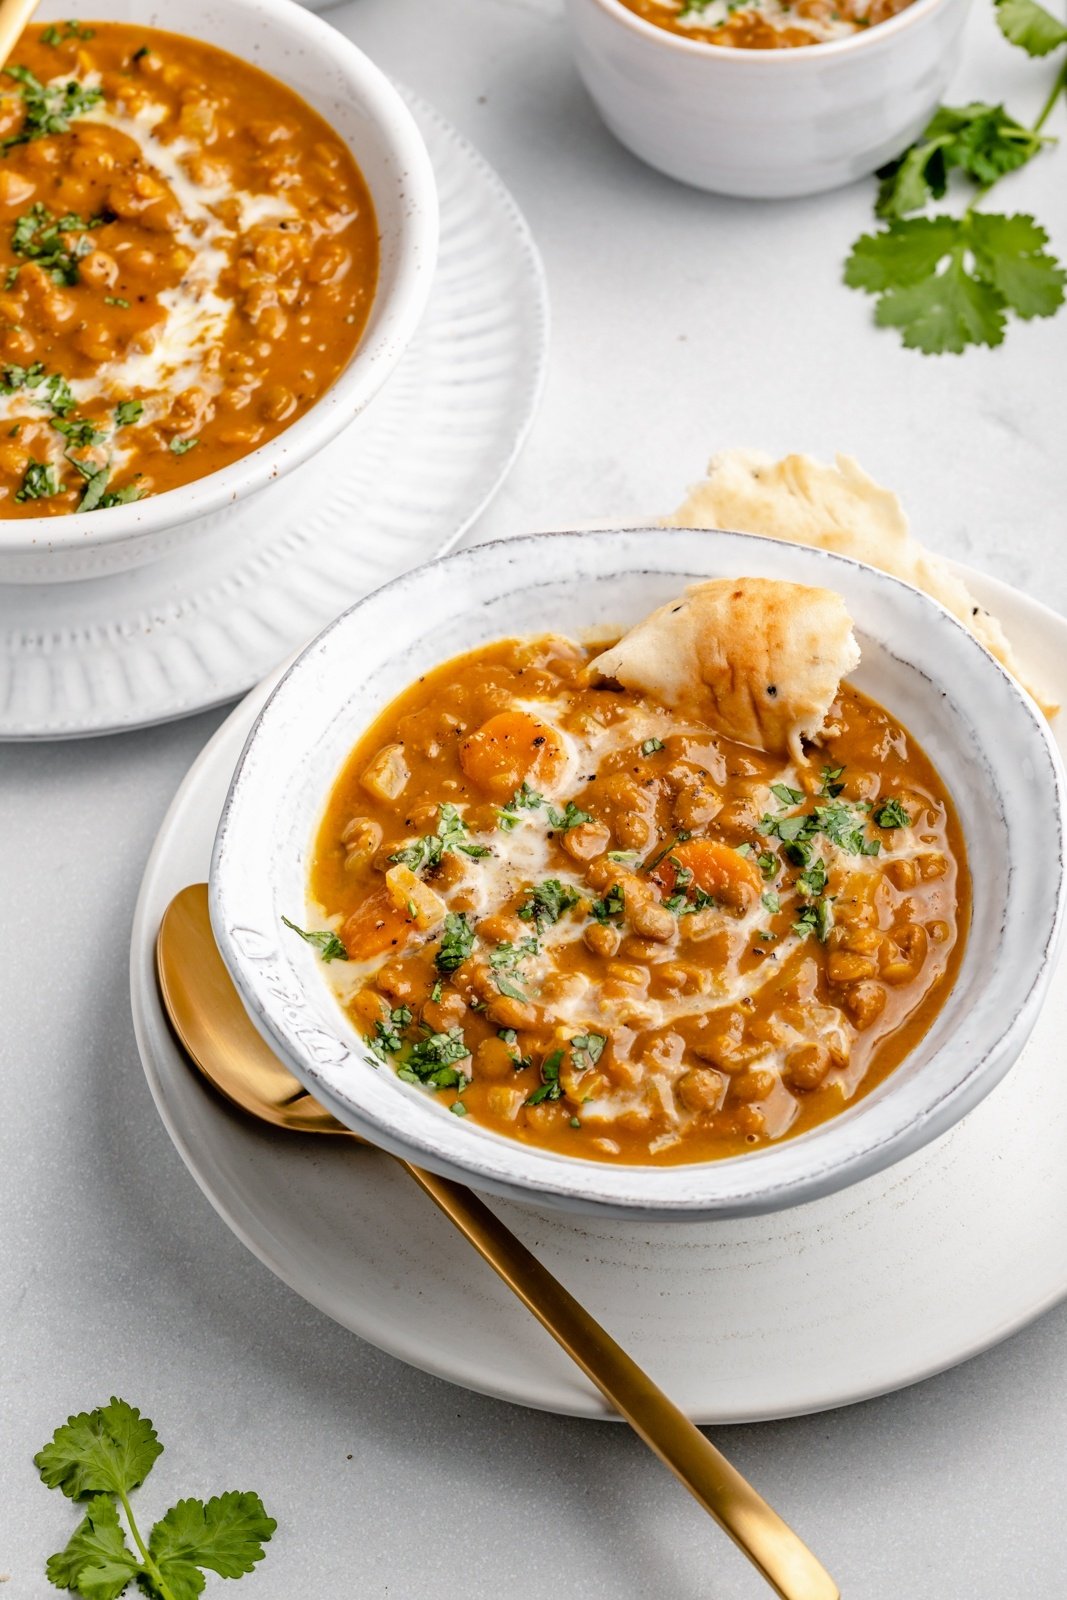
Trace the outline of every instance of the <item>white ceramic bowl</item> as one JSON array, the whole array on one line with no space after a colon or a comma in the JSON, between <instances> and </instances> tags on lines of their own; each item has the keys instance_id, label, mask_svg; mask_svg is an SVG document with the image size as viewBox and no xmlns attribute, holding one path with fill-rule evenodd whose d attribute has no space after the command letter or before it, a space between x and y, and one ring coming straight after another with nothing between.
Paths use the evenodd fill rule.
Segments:
<instances>
[{"instance_id":1,"label":"white ceramic bowl","mask_svg":"<svg viewBox=\"0 0 1067 1600\"><path fill-rule=\"evenodd\" d=\"M636 156L683 182L720 193L754 199L799 196L839 187L872 172L899 153L918 135L938 103L957 59L957 42L971 0L917 0L894 18L853 36L817 45L777 50L734 49L688 40L645 21L616 0L566 0L578 68L607 126Z\"/></svg>"},{"instance_id":2,"label":"white ceramic bowl","mask_svg":"<svg viewBox=\"0 0 1067 1600\"><path fill-rule=\"evenodd\" d=\"M224 537L224 522L211 515L262 489L315 454L363 412L397 364L417 326L428 297L436 261L438 214L435 180L427 151L411 114L390 81L348 39L293 0L178 0L168 7L157 0L43 0L37 20L78 19L134 23L197 37L239 56L287 84L323 115L352 151L371 191L380 232L380 274L369 321L357 350L335 383L304 416L256 451L205 478L128 505L64 517L0 520L0 582L41 582L88 578L144 563L197 536Z\"/></svg>"},{"instance_id":3,"label":"white ceramic bowl","mask_svg":"<svg viewBox=\"0 0 1067 1600\"><path fill-rule=\"evenodd\" d=\"M300 655L267 702L245 746L220 822L211 874L211 917L220 949L255 1024L311 1091L348 1125L395 1153L491 1192L560 1205L666 1218L742 1215L785 1207L851 1184L918 1149L970 1110L1006 1073L1032 1030L1050 974L1064 903L1063 771L1046 722L1028 697L955 618L925 595L871 568L838 556L742 534L641 529L539 536L479 546L401 577L346 612ZM903 1064L866 1098L814 1131L742 1157L668 1168L607 1164L541 1151L455 1117L423 1090L367 1065L368 1053L334 997L318 957L282 927L282 915L299 920L306 904L309 853L329 790L354 743L383 705L425 670L464 650L498 638L554 630L572 634L630 625L697 577L749 574L824 585L843 594L861 638L864 660L854 680L896 713L925 746L958 804L974 879L973 924L958 981L928 1035Z\"/></svg>"}]
</instances>

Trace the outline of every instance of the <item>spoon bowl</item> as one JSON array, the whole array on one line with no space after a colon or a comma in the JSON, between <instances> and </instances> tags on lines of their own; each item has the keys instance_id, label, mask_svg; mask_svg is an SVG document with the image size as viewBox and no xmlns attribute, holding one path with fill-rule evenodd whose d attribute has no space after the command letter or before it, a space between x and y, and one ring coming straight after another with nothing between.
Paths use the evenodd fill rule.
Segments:
<instances>
[{"instance_id":1,"label":"spoon bowl","mask_svg":"<svg viewBox=\"0 0 1067 1600\"><path fill-rule=\"evenodd\" d=\"M837 1585L796 1534L612 1338L476 1196L460 1185L401 1161L403 1167L734 1542L782 1600L840 1600ZM246 1113L277 1128L304 1133L339 1134L366 1144L318 1104L276 1057L252 1024L215 944L209 917L207 885L195 884L180 891L163 914L156 945L156 969L164 1009L193 1066L225 1099Z\"/></svg>"}]
</instances>

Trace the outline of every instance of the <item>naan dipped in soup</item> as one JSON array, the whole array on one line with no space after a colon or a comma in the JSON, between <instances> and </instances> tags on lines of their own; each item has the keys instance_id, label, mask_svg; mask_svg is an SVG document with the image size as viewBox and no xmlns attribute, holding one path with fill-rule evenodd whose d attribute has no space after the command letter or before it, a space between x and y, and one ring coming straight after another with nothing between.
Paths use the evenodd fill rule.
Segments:
<instances>
[{"instance_id":1,"label":"naan dipped in soup","mask_svg":"<svg viewBox=\"0 0 1067 1600\"><path fill-rule=\"evenodd\" d=\"M931 1026L957 972L969 918L969 883L962 836L951 800L927 756L892 714L840 680L859 660L843 601L824 590L744 579L696 586L603 651L556 636L499 641L439 666L395 699L357 743L329 798L314 852L307 920L342 1001L379 1067L492 1131L576 1157L666 1165L740 1154L817 1126L878 1085Z\"/></svg>"}]
</instances>

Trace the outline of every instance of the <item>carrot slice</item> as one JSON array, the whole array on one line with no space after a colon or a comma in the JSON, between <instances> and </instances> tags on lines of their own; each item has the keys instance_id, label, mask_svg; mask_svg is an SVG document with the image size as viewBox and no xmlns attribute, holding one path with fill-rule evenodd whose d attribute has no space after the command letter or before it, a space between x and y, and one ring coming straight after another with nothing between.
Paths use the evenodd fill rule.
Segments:
<instances>
[{"instance_id":1,"label":"carrot slice","mask_svg":"<svg viewBox=\"0 0 1067 1600\"><path fill-rule=\"evenodd\" d=\"M407 911L396 906L387 888L382 887L370 895L347 919L343 926L341 936L351 960L366 961L402 948L416 928L416 921Z\"/></svg>"},{"instance_id":2,"label":"carrot slice","mask_svg":"<svg viewBox=\"0 0 1067 1600\"><path fill-rule=\"evenodd\" d=\"M505 711L495 715L460 743L460 762L466 776L493 799L502 803L510 799L523 782L550 787L562 777L566 764L566 757L560 735L552 726L522 711Z\"/></svg>"},{"instance_id":3,"label":"carrot slice","mask_svg":"<svg viewBox=\"0 0 1067 1600\"><path fill-rule=\"evenodd\" d=\"M749 857L742 856L731 846L710 839L695 839L675 845L649 875L661 885L667 895L674 892L679 875L678 867L687 869L692 875L689 883L729 905L740 909L753 902L761 892L762 882L758 867Z\"/></svg>"}]
</instances>

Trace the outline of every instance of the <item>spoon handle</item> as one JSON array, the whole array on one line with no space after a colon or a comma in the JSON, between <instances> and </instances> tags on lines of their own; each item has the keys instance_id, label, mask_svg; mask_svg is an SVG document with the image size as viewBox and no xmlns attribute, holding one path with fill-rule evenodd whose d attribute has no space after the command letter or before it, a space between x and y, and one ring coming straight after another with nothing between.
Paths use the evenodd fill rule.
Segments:
<instances>
[{"instance_id":1,"label":"spoon handle","mask_svg":"<svg viewBox=\"0 0 1067 1600\"><path fill-rule=\"evenodd\" d=\"M39 0L0 0L0 68L5 64L19 37L35 11Z\"/></svg>"},{"instance_id":2,"label":"spoon handle","mask_svg":"<svg viewBox=\"0 0 1067 1600\"><path fill-rule=\"evenodd\" d=\"M782 1600L839 1600L839 1589L820 1563L793 1531L742 1476L613 1339L474 1194L459 1185L401 1161L407 1171L641 1437L741 1549Z\"/></svg>"}]
</instances>

